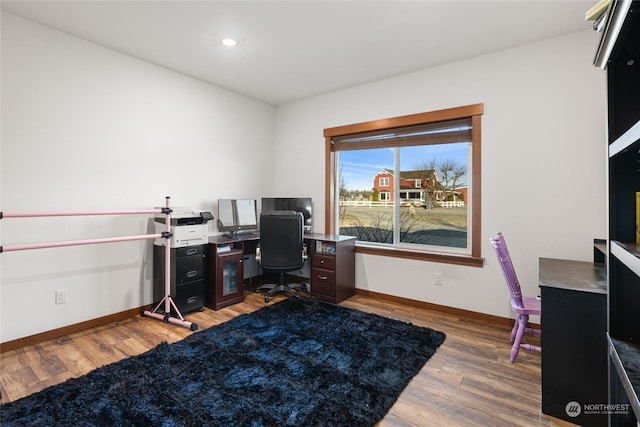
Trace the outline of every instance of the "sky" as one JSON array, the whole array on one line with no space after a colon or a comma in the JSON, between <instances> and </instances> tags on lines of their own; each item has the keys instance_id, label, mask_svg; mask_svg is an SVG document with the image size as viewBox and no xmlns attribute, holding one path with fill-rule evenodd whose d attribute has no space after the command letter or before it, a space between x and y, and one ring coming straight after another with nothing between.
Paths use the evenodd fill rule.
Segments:
<instances>
[{"instance_id":1,"label":"sky","mask_svg":"<svg viewBox=\"0 0 640 427\"><path fill-rule=\"evenodd\" d=\"M376 149L345 151L341 151L339 155L340 171L342 180L348 190L371 190L373 186L373 178L381 169L393 170L394 162L394 148L378 148ZM400 167L402 171L420 169L423 164L435 159L439 161L445 159L452 159L466 165L469 157L469 143L453 143L449 144L429 145L402 147L400 151ZM459 184L467 182L465 176Z\"/></svg>"}]
</instances>

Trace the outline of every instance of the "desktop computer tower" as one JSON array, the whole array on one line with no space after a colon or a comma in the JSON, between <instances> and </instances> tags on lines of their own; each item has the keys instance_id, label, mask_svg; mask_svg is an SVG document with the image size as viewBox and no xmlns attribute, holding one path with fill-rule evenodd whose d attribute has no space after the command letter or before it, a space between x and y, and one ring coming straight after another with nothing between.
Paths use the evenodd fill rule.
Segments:
<instances>
[{"instance_id":1,"label":"desktop computer tower","mask_svg":"<svg viewBox=\"0 0 640 427\"><path fill-rule=\"evenodd\" d=\"M201 310L204 305L205 279L206 269L206 245L203 244L170 249L170 294L173 300L181 314ZM154 263L153 288L154 304L158 303L165 295L165 246L154 245Z\"/></svg>"}]
</instances>

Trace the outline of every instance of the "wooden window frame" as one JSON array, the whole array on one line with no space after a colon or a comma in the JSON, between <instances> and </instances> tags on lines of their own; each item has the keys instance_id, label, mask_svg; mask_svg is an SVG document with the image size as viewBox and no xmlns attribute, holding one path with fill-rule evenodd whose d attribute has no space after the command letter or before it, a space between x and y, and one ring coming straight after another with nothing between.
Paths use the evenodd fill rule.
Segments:
<instances>
[{"instance_id":1,"label":"wooden window frame","mask_svg":"<svg viewBox=\"0 0 640 427\"><path fill-rule=\"evenodd\" d=\"M436 252L422 250L370 245L356 245L356 252L368 254L462 265L466 266L481 267L485 264L481 254L481 117L485 106L481 103L459 107L359 123L324 129L325 145L325 229L327 233L334 233L336 229L337 196L336 191L336 151L332 142L332 138L352 134L396 128L406 126L418 125L464 118L471 118L472 128L471 203L471 254L460 254Z\"/></svg>"}]
</instances>

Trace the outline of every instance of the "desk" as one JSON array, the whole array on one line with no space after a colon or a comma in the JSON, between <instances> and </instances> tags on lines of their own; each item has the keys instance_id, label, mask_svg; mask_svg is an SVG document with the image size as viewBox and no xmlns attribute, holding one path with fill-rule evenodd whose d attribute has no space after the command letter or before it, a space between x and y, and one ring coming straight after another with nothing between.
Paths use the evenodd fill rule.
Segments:
<instances>
[{"instance_id":1,"label":"desk","mask_svg":"<svg viewBox=\"0 0 640 427\"><path fill-rule=\"evenodd\" d=\"M546 414L584 426L607 426L607 414L585 412L584 405L599 405L608 403L607 392L608 388L607 369L608 364L606 335L607 325L607 299L606 264L544 258L539 258L539 283L541 290L542 402L542 412ZM582 412L576 416L570 416L565 409L570 402L578 402Z\"/></svg>"},{"instance_id":2,"label":"desk","mask_svg":"<svg viewBox=\"0 0 640 427\"><path fill-rule=\"evenodd\" d=\"M314 233L305 233L304 238L307 247L311 296L337 304L355 294L355 237ZM208 247L209 261L209 275L207 280L206 305L216 310L244 300L243 283L245 271L251 272L249 277L260 274L257 265L247 267L247 263L255 263L254 254L260 238L258 232L228 237L220 235L209 237Z\"/></svg>"}]
</instances>

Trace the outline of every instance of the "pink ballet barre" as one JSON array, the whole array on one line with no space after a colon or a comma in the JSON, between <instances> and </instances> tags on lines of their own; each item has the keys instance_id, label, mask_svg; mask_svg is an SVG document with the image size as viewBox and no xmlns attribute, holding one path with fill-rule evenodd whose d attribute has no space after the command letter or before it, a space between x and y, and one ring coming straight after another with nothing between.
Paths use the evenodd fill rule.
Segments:
<instances>
[{"instance_id":1,"label":"pink ballet barre","mask_svg":"<svg viewBox=\"0 0 640 427\"><path fill-rule=\"evenodd\" d=\"M71 216L80 216L103 215L137 214L145 214L164 213L164 209L157 208L159 209L126 210L116 210L94 211L81 211L59 212L33 212L11 213L6 213L0 212L0 219L5 218L14 218L37 217L48 217Z\"/></svg>"},{"instance_id":2,"label":"pink ballet barre","mask_svg":"<svg viewBox=\"0 0 640 427\"><path fill-rule=\"evenodd\" d=\"M198 330L198 325L184 319L170 294L170 258L171 218L170 197L166 196L166 208L131 210L80 211L62 212L44 212L6 213L0 212L0 219L10 218L72 216L107 215L136 214L152 214L165 213L165 231L161 233L129 236L80 240L16 245L0 246L0 253L13 251L81 245L139 240L148 239L165 238L165 293L163 298L152 311L144 310L142 315L185 327L193 331ZM175 316L171 315L173 309ZM163 312L159 311L162 307Z\"/></svg>"},{"instance_id":3,"label":"pink ballet barre","mask_svg":"<svg viewBox=\"0 0 640 427\"><path fill-rule=\"evenodd\" d=\"M103 243L139 240L164 237L164 234L148 234L146 235L130 236L107 238L100 238L83 240L52 242L28 244L0 246L0 252L4 252L25 250L47 248L69 246Z\"/></svg>"}]
</instances>

